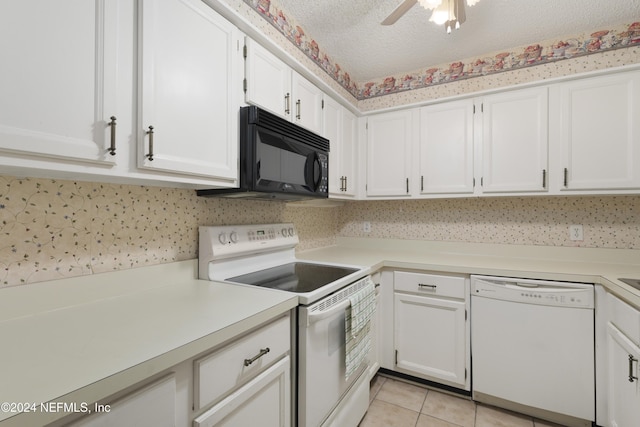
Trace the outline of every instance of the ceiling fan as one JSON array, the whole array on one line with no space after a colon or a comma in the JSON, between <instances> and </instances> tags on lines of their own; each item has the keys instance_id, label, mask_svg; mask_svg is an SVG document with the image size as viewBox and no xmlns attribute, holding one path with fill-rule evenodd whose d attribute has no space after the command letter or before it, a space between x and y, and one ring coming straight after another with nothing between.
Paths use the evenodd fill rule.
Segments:
<instances>
[{"instance_id":1,"label":"ceiling fan","mask_svg":"<svg viewBox=\"0 0 640 427\"><path fill-rule=\"evenodd\" d=\"M451 30L454 26L457 30L466 20L465 5L465 0L404 0L381 23L383 25L392 25L418 2L427 10L433 10L430 20L439 25L445 25L448 33L451 33ZM467 5L472 6L481 0L466 0Z\"/></svg>"}]
</instances>

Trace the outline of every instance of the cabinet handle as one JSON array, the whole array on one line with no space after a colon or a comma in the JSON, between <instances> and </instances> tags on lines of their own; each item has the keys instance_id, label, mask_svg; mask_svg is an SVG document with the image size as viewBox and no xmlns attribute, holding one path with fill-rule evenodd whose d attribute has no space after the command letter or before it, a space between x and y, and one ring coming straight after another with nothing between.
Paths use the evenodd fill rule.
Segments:
<instances>
[{"instance_id":1,"label":"cabinet handle","mask_svg":"<svg viewBox=\"0 0 640 427\"><path fill-rule=\"evenodd\" d=\"M406 191L408 195L409 193L409 178L406 178Z\"/></svg>"},{"instance_id":2,"label":"cabinet handle","mask_svg":"<svg viewBox=\"0 0 640 427\"><path fill-rule=\"evenodd\" d=\"M638 360L633 357L633 355L629 354L628 358L629 364L629 379L628 377L629 382L634 382L634 380L638 380L638 377L633 375L633 363L636 362L637 364Z\"/></svg>"},{"instance_id":3,"label":"cabinet handle","mask_svg":"<svg viewBox=\"0 0 640 427\"><path fill-rule=\"evenodd\" d=\"M271 351L270 350L268 347L264 349L261 349L259 353L257 355L250 359L245 359L244 362L244 367L249 366L257 360Z\"/></svg>"},{"instance_id":4,"label":"cabinet handle","mask_svg":"<svg viewBox=\"0 0 640 427\"><path fill-rule=\"evenodd\" d=\"M285 114L290 114L290 93L287 93L285 96Z\"/></svg>"},{"instance_id":5,"label":"cabinet handle","mask_svg":"<svg viewBox=\"0 0 640 427\"><path fill-rule=\"evenodd\" d=\"M341 176L340 179L340 191L344 191L344 176Z\"/></svg>"},{"instance_id":6,"label":"cabinet handle","mask_svg":"<svg viewBox=\"0 0 640 427\"><path fill-rule=\"evenodd\" d=\"M148 129L149 129L146 133L149 137L149 153L144 156L147 157L149 161L153 161L154 159L154 144L153 140L154 136L154 127L149 125Z\"/></svg>"},{"instance_id":7,"label":"cabinet handle","mask_svg":"<svg viewBox=\"0 0 640 427\"><path fill-rule=\"evenodd\" d=\"M344 191L346 192L348 187L347 184L348 186L347 176L345 176L344 179Z\"/></svg>"},{"instance_id":8,"label":"cabinet handle","mask_svg":"<svg viewBox=\"0 0 640 427\"><path fill-rule=\"evenodd\" d=\"M542 174L542 188L545 189L546 187L546 173L547 173L546 169L543 169Z\"/></svg>"},{"instance_id":9,"label":"cabinet handle","mask_svg":"<svg viewBox=\"0 0 640 427\"><path fill-rule=\"evenodd\" d=\"M296 103L296 119L299 120L301 119L301 101L299 98Z\"/></svg>"},{"instance_id":10,"label":"cabinet handle","mask_svg":"<svg viewBox=\"0 0 640 427\"><path fill-rule=\"evenodd\" d=\"M564 168L564 187L567 188L568 186L568 168Z\"/></svg>"},{"instance_id":11,"label":"cabinet handle","mask_svg":"<svg viewBox=\"0 0 640 427\"><path fill-rule=\"evenodd\" d=\"M424 176L421 176L421 191L424 191Z\"/></svg>"},{"instance_id":12,"label":"cabinet handle","mask_svg":"<svg viewBox=\"0 0 640 427\"><path fill-rule=\"evenodd\" d=\"M436 290L437 286L438 285L425 284L419 283L418 286L420 288L429 288L431 290Z\"/></svg>"},{"instance_id":13,"label":"cabinet handle","mask_svg":"<svg viewBox=\"0 0 640 427\"><path fill-rule=\"evenodd\" d=\"M116 117L111 115L110 119L109 126L111 130L110 139L110 147L108 150L110 155L114 156L116 153Z\"/></svg>"}]
</instances>

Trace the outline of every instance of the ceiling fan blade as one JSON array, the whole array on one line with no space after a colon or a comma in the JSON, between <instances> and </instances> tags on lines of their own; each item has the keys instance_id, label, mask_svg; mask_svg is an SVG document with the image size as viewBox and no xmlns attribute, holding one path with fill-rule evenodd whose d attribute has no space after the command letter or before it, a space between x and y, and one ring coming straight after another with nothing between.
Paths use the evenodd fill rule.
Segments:
<instances>
[{"instance_id":1,"label":"ceiling fan blade","mask_svg":"<svg viewBox=\"0 0 640 427\"><path fill-rule=\"evenodd\" d=\"M417 0L404 0L396 9L392 11L390 15L385 18L381 23L381 25L392 25L410 9L417 3Z\"/></svg>"}]
</instances>

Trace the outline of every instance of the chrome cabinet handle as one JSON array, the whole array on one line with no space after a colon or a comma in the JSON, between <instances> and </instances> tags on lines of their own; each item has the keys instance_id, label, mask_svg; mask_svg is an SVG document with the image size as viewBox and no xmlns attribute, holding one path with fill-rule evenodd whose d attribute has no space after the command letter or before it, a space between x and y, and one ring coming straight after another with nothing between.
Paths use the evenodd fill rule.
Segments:
<instances>
[{"instance_id":1,"label":"chrome cabinet handle","mask_svg":"<svg viewBox=\"0 0 640 427\"><path fill-rule=\"evenodd\" d=\"M154 159L154 144L153 140L154 134L154 127L149 125L148 129L150 129L146 132L149 137L149 153L144 156L147 157L149 161L153 161Z\"/></svg>"},{"instance_id":2,"label":"chrome cabinet handle","mask_svg":"<svg viewBox=\"0 0 640 427\"><path fill-rule=\"evenodd\" d=\"M345 178L346 177L342 176L340 178L341 185L340 186L340 191L345 191Z\"/></svg>"},{"instance_id":3,"label":"chrome cabinet handle","mask_svg":"<svg viewBox=\"0 0 640 427\"><path fill-rule=\"evenodd\" d=\"M286 93L285 98L285 114L290 114L290 93Z\"/></svg>"},{"instance_id":4,"label":"chrome cabinet handle","mask_svg":"<svg viewBox=\"0 0 640 427\"><path fill-rule=\"evenodd\" d=\"M296 119L299 120L301 119L301 101L299 98L296 102Z\"/></svg>"},{"instance_id":5,"label":"chrome cabinet handle","mask_svg":"<svg viewBox=\"0 0 640 427\"><path fill-rule=\"evenodd\" d=\"M257 355L250 359L245 359L244 362L244 366L249 366L257 360L271 351L270 350L267 346L267 348L261 349L259 353Z\"/></svg>"},{"instance_id":6,"label":"chrome cabinet handle","mask_svg":"<svg viewBox=\"0 0 640 427\"><path fill-rule=\"evenodd\" d=\"M108 125L109 126L111 130L110 141L110 147L108 150L110 155L114 156L116 153L116 117L111 115L110 120L110 121Z\"/></svg>"},{"instance_id":7,"label":"chrome cabinet handle","mask_svg":"<svg viewBox=\"0 0 640 427\"><path fill-rule=\"evenodd\" d=\"M418 286L420 288L429 288L431 290L436 290L437 286L438 285L425 284L419 283Z\"/></svg>"},{"instance_id":8,"label":"chrome cabinet handle","mask_svg":"<svg viewBox=\"0 0 640 427\"><path fill-rule=\"evenodd\" d=\"M629 376L628 378L629 382L634 382L634 380L638 380L638 377L633 375L633 363L636 362L637 364L638 360L633 357L633 355L629 354L628 358L629 364Z\"/></svg>"}]
</instances>

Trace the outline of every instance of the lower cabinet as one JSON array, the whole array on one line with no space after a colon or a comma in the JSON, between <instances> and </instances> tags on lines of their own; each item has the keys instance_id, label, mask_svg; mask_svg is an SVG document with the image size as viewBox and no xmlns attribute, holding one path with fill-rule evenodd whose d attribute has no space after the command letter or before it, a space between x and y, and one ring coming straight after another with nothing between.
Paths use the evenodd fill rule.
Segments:
<instances>
[{"instance_id":1,"label":"lower cabinet","mask_svg":"<svg viewBox=\"0 0 640 427\"><path fill-rule=\"evenodd\" d=\"M606 355L607 361L605 365L607 381L606 385L608 389L606 396L608 407L607 427L640 426L640 383L638 377L640 377L640 312L608 293L608 319L606 327Z\"/></svg>"},{"instance_id":2,"label":"lower cabinet","mask_svg":"<svg viewBox=\"0 0 640 427\"><path fill-rule=\"evenodd\" d=\"M129 395L110 404L99 405L99 404L90 405L89 409L95 413L69 425L73 427L101 427L106 426L133 427L174 427L176 418L176 379L174 375L169 375Z\"/></svg>"},{"instance_id":3,"label":"lower cabinet","mask_svg":"<svg viewBox=\"0 0 640 427\"><path fill-rule=\"evenodd\" d=\"M470 340L468 316L469 300L469 279L465 277L407 272L395 272L394 277L394 370L431 381L470 391Z\"/></svg>"}]
</instances>

